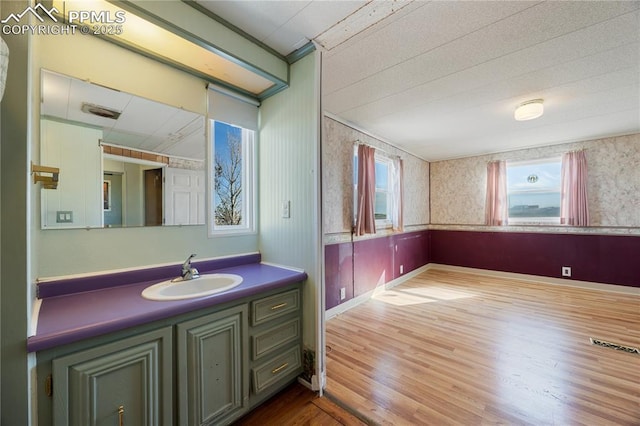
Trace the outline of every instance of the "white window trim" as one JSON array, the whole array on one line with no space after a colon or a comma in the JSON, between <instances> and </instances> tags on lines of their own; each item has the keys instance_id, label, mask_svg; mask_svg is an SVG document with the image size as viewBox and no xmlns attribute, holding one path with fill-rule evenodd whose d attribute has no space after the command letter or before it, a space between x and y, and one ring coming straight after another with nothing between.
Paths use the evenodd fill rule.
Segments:
<instances>
[{"instance_id":1,"label":"white window trim","mask_svg":"<svg viewBox=\"0 0 640 426\"><path fill-rule=\"evenodd\" d=\"M375 219L376 229L384 229L391 228L392 226L393 187L392 183L394 170L392 159L384 155L379 154L376 152L374 157L376 162L386 164L387 168L387 187L386 191L380 191L376 187L376 193L381 192L385 192L387 197L386 211L387 219Z\"/></svg>"},{"instance_id":2,"label":"white window trim","mask_svg":"<svg viewBox=\"0 0 640 426\"><path fill-rule=\"evenodd\" d=\"M242 184L244 193L243 200L243 216L246 222L242 225L215 225L214 213L215 209L214 203L215 197L213 183L215 176L215 145L213 128L216 120L210 119L210 123L207 127L207 155L208 159L207 174L208 177L206 189L207 193L207 212L208 234L209 238L238 235L249 235L257 233L256 220L257 214L256 209L257 179L256 160L257 140L258 132L242 128L242 160L243 158Z\"/></svg>"},{"instance_id":3,"label":"white window trim","mask_svg":"<svg viewBox=\"0 0 640 426\"><path fill-rule=\"evenodd\" d=\"M561 225L560 217L509 217L507 212L508 219L506 225ZM554 162L562 162L562 156L551 156L553 157L548 157L530 160L517 160L515 161L507 160L506 164L507 174L509 167L542 164ZM510 194L518 192L527 192L525 191L514 191L510 193L507 186L507 198Z\"/></svg>"}]
</instances>

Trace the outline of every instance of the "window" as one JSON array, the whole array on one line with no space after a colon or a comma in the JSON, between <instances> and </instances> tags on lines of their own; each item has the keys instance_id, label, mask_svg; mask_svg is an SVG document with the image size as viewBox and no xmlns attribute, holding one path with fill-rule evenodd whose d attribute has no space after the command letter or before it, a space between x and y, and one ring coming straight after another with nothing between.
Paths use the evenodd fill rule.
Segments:
<instances>
[{"instance_id":1,"label":"window","mask_svg":"<svg viewBox=\"0 0 640 426\"><path fill-rule=\"evenodd\" d=\"M533 161L513 162L507 162L507 192L508 224L535 223L560 223L561 163L561 157Z\"/></svg>"},{"instance_id":2,"label":"window","mask_svg":"<svg viewBox=\"0 0 640 426\"><path fill-rule=\"evenodd\" d=\"M388 226L391 222L392 188L390 179L391 175L391 162L388 158L376 157L375 166L375 186L376 190L375 203L375 209L374 209L377 226Z\"/></svg>"},{"instance_id":3,"label":"window","mask_svg":"<svg viewBox=\"0 0 640 426\"><path fill-rule=\"evenodd\" d=\"M376 222L376 228L382 228L391 227L393 196L393 186L392 182L393 170L392 160L377 153L375 155L375 196L374 211ZM358 159L357 152L357 146L354 147L353 171L354 199L354 223L357 210L357 183L358 179L357 172Z\"/></svg>"},{"instance_id":4,"label":"window","mask_svg":"<svg viewBox=\"0 0 640 426\"><path fill-rule=\"evenodd\" d=\"M255 233L256 227L256 209L255 196L256 178L255 163L258 123L258 103L226 89L210 84L208 92L209 127L209 156L208 160L209 170L208 186L209 196L208 212L209 236Z\"/></svg>"},{"instance_id":5,"label":"window","mask_svg":"<svg viewBox=\"0 0 640 426\"><path fill-rule=\"evenodd\" d=\"M211 120L212 149L213 189L212 229L213 233L235 233L250 232L254 230L253 219L253 157L255 132L222 122Z\"/></svg>"}]
</instances>

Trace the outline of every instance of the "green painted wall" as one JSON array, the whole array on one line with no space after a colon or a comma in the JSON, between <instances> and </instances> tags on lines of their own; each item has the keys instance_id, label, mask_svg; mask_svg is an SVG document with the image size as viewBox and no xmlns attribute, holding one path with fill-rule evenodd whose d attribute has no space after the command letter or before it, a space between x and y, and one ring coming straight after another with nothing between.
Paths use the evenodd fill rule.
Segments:
<instances>
[{"instance_id":1,"label":"green painted wall","mask_svg":"<svg viewBox=\"0 0 640 426\"><path fill-rule=\"evenodd\" d=\"M260 115L259 159L260 229L259 247L265 261L298 267L306 271L309 278L303 289L303 301L304 323L303 327L304 345L315 349L316 329L316 291L321 284L319 254L319 192L320 188L319 165L319 123L320 117L318 51L308 55L291 66L290 87L263 102ZM282 218L282 201L290 201L290 218Z\"/></svg>"}]
</instances>

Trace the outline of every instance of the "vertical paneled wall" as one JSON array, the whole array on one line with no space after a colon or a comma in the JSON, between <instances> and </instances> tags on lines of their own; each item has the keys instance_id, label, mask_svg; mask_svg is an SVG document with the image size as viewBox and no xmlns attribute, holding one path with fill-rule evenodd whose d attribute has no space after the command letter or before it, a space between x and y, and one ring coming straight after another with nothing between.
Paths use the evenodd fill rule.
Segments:
<instances>
[{"instance_id":1,"label":"vertical paneled wall","mask_svg":"<svg viewBox=\"0 0 640 426\"><path fill-rule=\"evenodd\" d=\"M290 87L264 101L260 109L259 162L259 247L264 261L292 266L304 269L309 277L304 288L304 344L314 348L315 322L316 287L319 283L318 263L319 191L319 102L317 92L318 78L316 70L317 53L308 55L291 66ZM289 217L283 217L283 203L289 203Z\"/></svg>"}]
</instances>

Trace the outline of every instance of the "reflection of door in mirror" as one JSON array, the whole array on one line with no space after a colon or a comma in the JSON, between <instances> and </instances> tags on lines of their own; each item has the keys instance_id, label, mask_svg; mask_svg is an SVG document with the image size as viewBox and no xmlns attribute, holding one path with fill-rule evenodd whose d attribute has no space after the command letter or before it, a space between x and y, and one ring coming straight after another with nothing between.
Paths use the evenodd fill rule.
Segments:
<instances>
[{"instance_id":1,"label":"reflection of door in mirror","mask_svg":"<svg viewBox=\"0 0 640 426\"><path fill-rule=\"evenodd\" d=\"M165 225L184 225L205 224L205 174L204 170L195 170L184 168L169 167L165 169Z\"/></svg>"},{"instance_id":2,"label":"reflection of door in mirror","mask_svg":"<svg viewBox=\"0 0 640 426\"><path fill-rule=\"evenodd\" d=\"M162 214L163 197L162 196L162 168L144 170L144 192L145 226L155 226L162 225L163 221Z\"/></svg>"}]
</instances>

